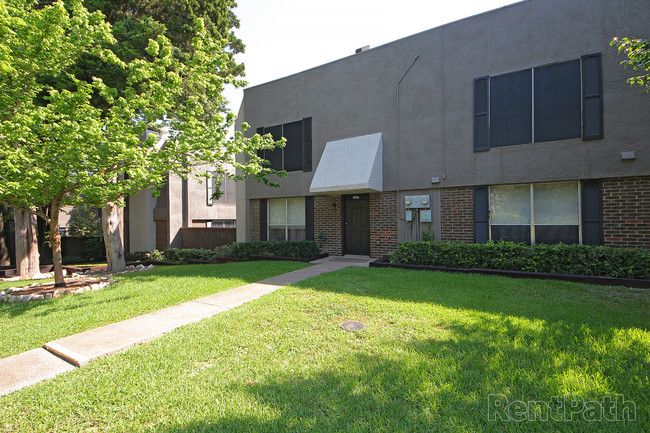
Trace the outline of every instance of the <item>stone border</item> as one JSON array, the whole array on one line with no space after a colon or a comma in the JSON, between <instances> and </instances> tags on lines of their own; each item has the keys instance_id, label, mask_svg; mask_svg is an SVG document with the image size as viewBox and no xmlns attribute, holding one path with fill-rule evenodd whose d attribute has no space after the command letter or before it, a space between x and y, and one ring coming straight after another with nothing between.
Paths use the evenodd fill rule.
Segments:
<instances>
[{"instance_id":1,"label":"stone border","mask_svg":"<svg viewBox=\"0 0 650 433\"><path fill-rule=\"evenodd\" d=\"M96 278L87 285L77 288L58 288L52 287L51 292L40 294L12 295L11 293L27 288L35 288L44 285L39 283L34 283L28 286L18 287L11 287L0 292L0 302L15 303L21 303L40 300L47 300L70 294L75 294L102 289L116 283L112 275L115 275L155 269L153 265L145 266L141 264L136 266L132 265L128 266L126 271L120 272L113 274L108 274L103 270L90 270L83 272L72 274L72 279L97 275L99 279Z\"/></svg>"},{"instance_id":2,"label":"stone border","mask_svg":"<svg viewBox=\"0 0 650 433\"><path fill-rule=\"evenodd\" d=\"M585 284L591 284L609 286L623 286L633 288L650 289L650 280L646 279L632 279L609 277L566 274L557 274L517 271L486 269L473 268L469 269L419 265L399 264L390 262L388 256L384 256L370 263L369 267L386 268L392 268L412 270L434 271L454 273L468 273L503 276L507 277L518 278L556 280L575 282Z\"/></svg>"},{"instance_id":3,"label":"stone border","mask_svg":"<svg viewBox=\"0 0 650 433\"><path fill-rule=\"evenodd\" d=\"M44 294L40 294L12 295L13 292L25 289L25 287L15 287L9 288L4 291L0 291L0 301L10 303L21 303L40 300L47 300L70 294L82 293L87 291L100 290L116 282L111 276L98 279L96 279L89 284L75 289L61 288L52 287L52 291ZM42 286L39 282L26 287L29 288L36 288Z\"/></svg>"}]
</instances>

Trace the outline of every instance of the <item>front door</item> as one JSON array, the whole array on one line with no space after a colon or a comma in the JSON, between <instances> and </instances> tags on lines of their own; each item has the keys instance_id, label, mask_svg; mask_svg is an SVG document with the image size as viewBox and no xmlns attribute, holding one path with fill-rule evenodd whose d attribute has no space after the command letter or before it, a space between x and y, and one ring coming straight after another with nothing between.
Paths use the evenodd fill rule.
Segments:
<instances>
[{"instance_id":1,"label":"front door","mask_svg":"<svg viewBox=\"0 0 650 433\"><path fill-rule=\"evenodd\" d=\"M344 196L344 210L345 214L344 219L345 253L359 255L370 255L370 217L369 194L359 194Z\"/></svg>"}]
</instances>

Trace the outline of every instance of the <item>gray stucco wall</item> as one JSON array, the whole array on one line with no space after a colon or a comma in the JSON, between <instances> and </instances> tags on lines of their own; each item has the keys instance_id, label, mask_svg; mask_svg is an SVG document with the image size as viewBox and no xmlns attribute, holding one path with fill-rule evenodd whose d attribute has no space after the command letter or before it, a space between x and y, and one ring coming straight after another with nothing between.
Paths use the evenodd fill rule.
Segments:
<instances>
[{"instance_id":1,"label":"gray stucco wall","mask_svg":"<svg viewBox=\"0 0 650 433\"><path fill-rule=\"evenodd\" d=\"M258 127L293 121L309 116L313 118L313 166L315 171L326 142L351 137L379 132L383 133L384 190L401 190L477 185L650 175L650 97L624 81L633 73L618 64L622 59L609 43L613 36L647 37L650 8L647 0L530 0L446 25L312 69L246 90L240 116L252 126L251 133ZM495 75L572 59L596 52L603 53L604 139L591 141L577 139L494 148L486 152L473 153L473 79L485 75ZM293 172L281 181L281 189L265 187L250 179L246 184L246 198L301 196L308 195L313 172ZM398 81L418 54L419 58L400 84L399 177L397 163L396 98ZM636 151L637 159L631 162L621 162L620 151ZM443 178L439 184L431 185L433 175Z\"/></svg>"}]
</instances>

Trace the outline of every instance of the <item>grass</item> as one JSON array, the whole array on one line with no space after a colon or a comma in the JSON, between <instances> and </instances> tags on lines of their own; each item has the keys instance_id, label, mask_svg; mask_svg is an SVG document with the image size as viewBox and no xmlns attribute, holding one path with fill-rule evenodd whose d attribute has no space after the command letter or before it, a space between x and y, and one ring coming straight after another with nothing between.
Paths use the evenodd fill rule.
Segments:
<instances>
[{"instance_id":1,"label":"grass","mask_svg":"<svg viewBox=\"0 0 650 433\"><path fill-rule=\"evenodd\" d=\"M2 398L0 408L0 428L8 431L257 432L421 432L428 431L461 432L644 432L650 430L650 401L648 372L650 368L650 313L648 293L640 290L596 287L562 282L510 279L501 277L378 269L351 268L316 277L193 325L189 325L152 342ZM550 401L555 396L576 395L590 402L619 394L636 405L635 422L583 421L488 421L489 394L499 394L511 401ZM368 328L353 334L337 327L343 320L361 320Z\"/></svg>"},{"instance_id":2,"label":"grass","mask_svg":"<svg viewBox=\"0 0 650 433\"><path fill-rule=\"evenodd\" d=\"M18 353L42 346L46 342L167 307L304 267L304 263L292 262L241 262L215 265L161 266L152 271L144 271L116 276L116 284L102 290L64 296L56 299L18 304L0 303L0 359ZM0 289L32 283L30 282L0 282Z\"/></svg>"}]
</instances>

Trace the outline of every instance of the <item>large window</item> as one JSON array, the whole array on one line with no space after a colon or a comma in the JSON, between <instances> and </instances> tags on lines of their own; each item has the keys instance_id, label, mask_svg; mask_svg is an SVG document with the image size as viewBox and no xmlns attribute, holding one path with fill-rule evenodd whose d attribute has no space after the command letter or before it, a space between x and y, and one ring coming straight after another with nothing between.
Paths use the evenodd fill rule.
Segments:
<instances>
[{"instance_id":1,"label":"large window","mask_svg":"<svg viewBox=\"0 0 650 433\"><path fill-rule=\"evenodd\" d=\"M267 127L262 127L257 129L257 134L270 134L277 141L284 137L286 141L285 147L268 150L262 150L258 152L258 156L268 160L272 168L276 170L284 170L288 172L297 171L312 171L311 158L312 156L311 147L312 149L311 118L306 118L300 121L293 122Z\"/></svg>"},{"instance_id":2,"label":"large window","mask_svg":"<svg viewBox=\"0 0 650 433\"><path fill-rule=\"evenodd\" d=\"M489 207L490 239L494 241L504 240L530 244L543 243L561 243L573 244L581 242L580 221L580 188L578 182L555 182L550 183L490 186L489 191Z\"/></svg>"},{"instance_id":3,"label":"large window","mask_svg":"<svg viewBox=\"0 0 650 433\"><path fill-rule=\"evenodd\" d=\"M582 137L585 140L602 138L602 82L600 53L576 60L538 67L491 77L481 77L474 80L474 151L484 151L495 147L578 138Z\"/></svg>"},{"instance_id":4,"label":"large window","mask_svg":"<svg viewBox=\"0 0 650 433\"><path fill-rule=\"evenodd\" d=\"M268 199L268 240L306 240L306 214L305 197L296 197L292 198Z\"/></svg>"}]
</instances>

